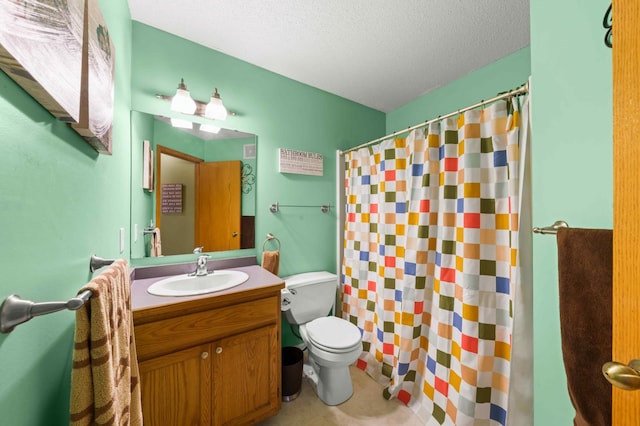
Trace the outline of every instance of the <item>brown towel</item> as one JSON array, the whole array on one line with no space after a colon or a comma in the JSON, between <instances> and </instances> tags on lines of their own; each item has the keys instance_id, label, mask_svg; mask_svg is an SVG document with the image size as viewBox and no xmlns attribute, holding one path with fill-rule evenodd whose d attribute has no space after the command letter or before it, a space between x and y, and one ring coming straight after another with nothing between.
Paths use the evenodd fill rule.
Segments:
<instances>
[{"instance_id":1,"label":"brown towel","mask_svg":"<svg viewBox=\"0 0 640 426\"><path fill-rule=\"evenodd\" d=\"M610 383L603 377L601 370L603 364L611 360L612 320L612 230L568 228L558 229L557 239L558 251L559 289L562 348L570 398L576 411L574 426L586 425L601 426L611 424L611 405L612 391Z\"/></svg>"},{"instance_id":2,"label":"brown towel","mask_svg":"<svg viewBox=\"0 0 640 426\"><path fill-rule=\"evenodd\" d=\"M279 257L280 253L278 249L275 251L263 251L262 256L262 267L270 272L275 275L279 275Z\"/></svg>"},{"instance_id":3,"label":"brown towel","mask_svg":"<svg viewBox=\"0 0 640 426\"><path fill-rule=\"evenodd\" d=\"M88 302L76 312L76 324L74 340L73 365L71 380L70 425L142 425L142 416L138 366L131 310L129 268L126 260L120 258L87 284L80 291L92 290L92 296Z\"/></svg>"}]
</instances>

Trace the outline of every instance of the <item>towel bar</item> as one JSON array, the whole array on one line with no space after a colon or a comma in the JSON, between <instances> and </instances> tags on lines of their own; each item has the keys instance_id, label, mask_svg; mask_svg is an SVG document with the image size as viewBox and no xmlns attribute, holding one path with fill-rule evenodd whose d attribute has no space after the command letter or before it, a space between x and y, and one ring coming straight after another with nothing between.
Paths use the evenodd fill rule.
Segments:
<instances>
[{"instance_id":1,"label":"towel bar","mask_svg":"<svg viewBox=\"0 0 640 426\"><path fill-rule=\"evenodd\" d=\"M90 261L90 270L93 274L96 270L108 265L112 264L115 260L116 259L106 259L99 257L95 255L92 255Z\"/></svg>"},{"instance_id":2,"label":"towel bar","mask_svg":"<svg viewBox=\"0 0 640 426\"><path fill-rule=\"evenodd\" d=\"M0 306L0 333L9 333L18 325L27 321L36 316L44 315L66 309L69 310L76 310L83 306L91 297L92 293L89 289L65 302L46 302L36 303L32 301L22 299L18 294L12 294L5 299ZM90 259L90 271L93 272L102 267L112 264L116 260L112 259L104 259L93 254Z\"/></svg>"},{"instance_id":3,"label":"towel bar","mask_svg":"<svg viewBox=\"0 0 640 426\"><path fill-rule=\"evenodd\" d=\"M320 208L323 213L328 213L330 210L330 205L283 205L278 202L271 204L272 205L268 208L272 213L276 213L280 211L280 207L294 207L315 208Z\"/></svg>"},{"instance_id":4,"label":"towel bar","mask_svg":"<svg viewBox=\"0 0 640 426\"><path fill-rule=\"evenodd\" d=\"M557 234L558 229L561 228L568 228L569 226L566 221L559 220L553 223L553 225L541 228L539 227L535 227L531 230L535 233L546 234Z\"/></svg>"},{"instance_id":5,"label":"towel bar","mask_svg":"<svg viewBox=\"0 0 640 426\"><path fill-rule=\"evenodd\" d=\"M0 308L0 332L5 333L10 333L16 326L29 320L36 316L44 315L66 309L69 310L76 310L83 306L90 298L92 294L91 290L87 290L65 302L51 302L35 303L29 300L25 300L14 294L7 297L3 302Z\"/></svg>"}]
</instances>

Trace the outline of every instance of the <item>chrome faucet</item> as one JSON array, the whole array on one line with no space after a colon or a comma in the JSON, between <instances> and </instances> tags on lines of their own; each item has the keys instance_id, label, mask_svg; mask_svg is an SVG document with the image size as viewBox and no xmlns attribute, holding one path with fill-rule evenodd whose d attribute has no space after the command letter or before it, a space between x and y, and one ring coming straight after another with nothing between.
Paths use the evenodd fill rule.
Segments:
<instances>
[{"instance_id":1,"label":"chrome faucet","mask_svg":"<svg viewBox=\"0 0 640 426\"><path fill-rule=\"evenodd\" d=\"M211 256L207 254L201 254L197 259L196 266L196 270L192 273L189 275L194 276L205 276L209 274L210 273L207 269L207 262L208 260Z\"/></svg>"}]
</instances>

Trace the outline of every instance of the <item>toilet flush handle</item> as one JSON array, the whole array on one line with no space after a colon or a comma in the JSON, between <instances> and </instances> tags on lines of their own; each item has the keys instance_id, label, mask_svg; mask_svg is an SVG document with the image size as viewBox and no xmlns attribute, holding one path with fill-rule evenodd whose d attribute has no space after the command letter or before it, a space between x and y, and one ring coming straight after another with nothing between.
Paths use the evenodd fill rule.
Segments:
<instances>
[{"instance_id":1,"label":"toilet flush handle","mask_svg":"<svg viewBox=\"0 0 640 426\"><path fill-rule=\"evenodd\" d=\"M286 289L281 289L281 311L286 311L290 309L291 307L291 296L296 294L294 293L296 292L291 292L290 290L285 288Z\"/></svg>"}]
</instances>

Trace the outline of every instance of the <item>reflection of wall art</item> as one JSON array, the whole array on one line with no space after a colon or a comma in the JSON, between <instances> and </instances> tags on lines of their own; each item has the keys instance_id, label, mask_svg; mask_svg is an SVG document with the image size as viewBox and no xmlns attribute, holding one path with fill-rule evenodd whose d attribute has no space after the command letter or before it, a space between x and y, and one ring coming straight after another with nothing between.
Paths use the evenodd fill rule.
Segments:
<instances>
[{"instance_id":1,"label":"reflection of wall art","mask_svg":"<svg viewBox=\"0 0 640 426\"><path fill-rule=\"evenodd\" d=\"M96 0L1 0L0 5L0 68L59 120L70 124L95 149L102 153L111 153L111 125L113 117L113 74L114 50Z\"/></svg>"},{"instance_id":2,"label":"reflection of wall art","mask_svg":"<svg viewBox=\"0 0 640 426\"><path fill-rule=\"evenodd\" d=\"M241 185L243 194L247 194L251 192L256 181L255 173L254 175L253 170L250 164L243 163L241 171L241 177L242 181Z\"/></svg>"},{"instance_id":3,"label":"reflection of wall art","mask_svg":"<svg viewBox=\"0 0 640 426\"><path fill-rule=\"evenodd\" d=\"M183 191L183 184L162 184L161 201L161 209L162 213L182 213Z\"/></svg>"}]
</instances>

